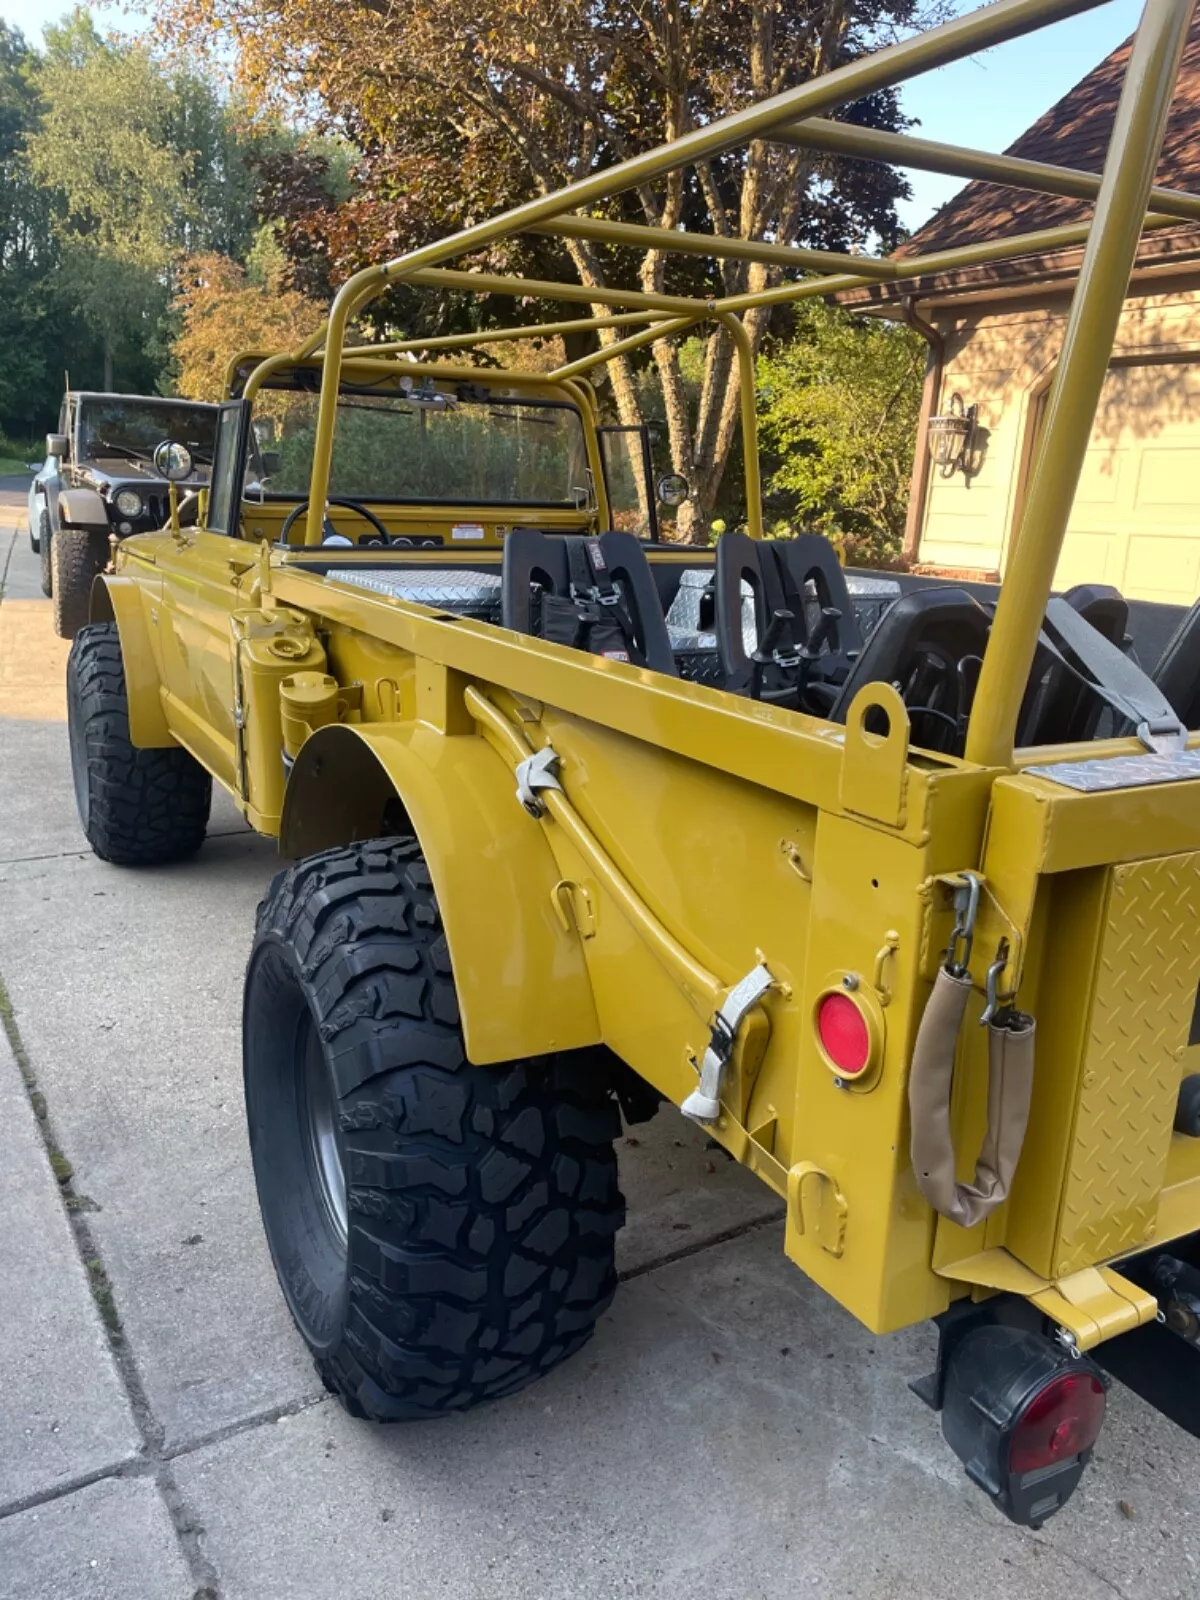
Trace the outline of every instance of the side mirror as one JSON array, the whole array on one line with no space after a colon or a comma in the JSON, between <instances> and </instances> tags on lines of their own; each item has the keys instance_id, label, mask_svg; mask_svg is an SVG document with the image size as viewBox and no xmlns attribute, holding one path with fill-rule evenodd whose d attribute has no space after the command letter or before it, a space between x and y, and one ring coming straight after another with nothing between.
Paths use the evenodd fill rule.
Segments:
<instances>
[{"instance_id":1,"label":"side mirror","mask_svg":"<svg viewBox=\"0 0 1200 1600\"><path fill-rule=\"evenodd\" d=\"M269 449L260 451L260 459L264 478L269 478L279 473L281 469L282 458L280 450Z\"/></svg>"},{"instance_id":2,"label":"side mirror","mask_svg":"<svg viewBox=\"0 0 1200 1600\"><path fill-rule=\"evenodd\" d=\"M666 507L675 508L685 503L691 497L691 488L686 478L676 472L661 475L656 484L657 499Z\"/></svg>"},{"instance_id":3,"label":"side mirror","mask_svg":"<svg viewBox=\"0 0 1200 1600\"><path fill-rule=\"evenodd\" d=\"M68 450L68 439L66 435L57 433L48 433L46 437L46 454L47 458L53 457L60 460L66 457Z\"/></svg>"},{"instance_id":4,"label":"side mirror","mask_svg":"<svg viewBox=\"0 0 1200 1600\"><path fill-rule=\"evenodd\" d=\"M152 460L156 472L170 482L180 482L189 477L193 469L192 457L186 447L173 441L165 440L154 449Z\"/></svg>"}]
</instances>

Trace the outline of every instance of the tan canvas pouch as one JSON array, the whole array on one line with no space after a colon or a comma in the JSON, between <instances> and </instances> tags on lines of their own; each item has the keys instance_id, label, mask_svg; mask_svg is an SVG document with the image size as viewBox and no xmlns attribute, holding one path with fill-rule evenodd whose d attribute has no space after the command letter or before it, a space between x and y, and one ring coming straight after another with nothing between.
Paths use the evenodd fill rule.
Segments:
<instances>
[{"instance_id":1,"label":"tan canvas pouch","mask_svg":"<svg viewBox=\"0 0 1200 1600\"><path fill-rule=\"evenodd\" d=\"M1002 1012L989 1027L988 1125L971 1184L956 1182L956 1157L951 1130L950 1101L957 1042L972 984L969 974L959 977L941 968L918 1031L910 1075L909 1096L912 1127L912 1161L919 1189L935 1211L964 1227L972 1227L992 1213L1007 1197L1022 1147L1028 1120L1033 1078L1035 1025L1032 1018L1012 1011Z\"/></svg>"}]
</instances>

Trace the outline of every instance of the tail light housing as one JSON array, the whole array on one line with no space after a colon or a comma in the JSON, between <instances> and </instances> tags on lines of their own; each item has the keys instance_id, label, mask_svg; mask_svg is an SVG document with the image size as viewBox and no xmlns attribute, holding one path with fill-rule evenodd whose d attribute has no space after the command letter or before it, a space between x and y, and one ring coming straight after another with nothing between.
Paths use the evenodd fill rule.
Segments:
<instances>
[{"instance_id":1,"label":"tail light housing","mask_svg":"<svg viewBox=\"0 0 1200 1600\"><path fill-rule=\"evenodd\" d=\"M1104 1418L1107 1383L1098 1368L1085 1357L1073 1356L1041 1335L999 1324L974 1328L956 1343L946 1365L942 1415L944 1435L971 1477L1013 1522L1037 1528L1067 1502L1089 1461Z\"/></svg>"}]
</instances>

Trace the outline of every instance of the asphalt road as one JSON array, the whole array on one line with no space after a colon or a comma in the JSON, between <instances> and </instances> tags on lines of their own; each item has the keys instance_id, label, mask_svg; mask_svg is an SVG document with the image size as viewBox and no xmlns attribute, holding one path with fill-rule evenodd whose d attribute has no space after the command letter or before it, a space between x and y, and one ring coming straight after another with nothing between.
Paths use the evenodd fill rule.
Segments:
<instances>
[{"instance_id":1,"label":"asphalt road","mask_svg":"<svg viewBox=\"0 0 1200 1600\"><path fill-rule=\"evenodd\" d=\"M905 1382L930 1367L934 1340L924 1327L882 1340L870 1336L785 1261L777 1203L671 1111L621 1142L620 1161L631 1217L621 1240L622 1289L593 1340L575 1360L520 1396L444 1422L386 1429L353 1422L321 1391L277 1291L257 1219L243 1127L238 1051L239 989L255 904L276 866L274 852L221 803L200 856L184 866L138 872L107 867L88 852L75 821L61 697L65 651L31 582L37 575L6 484L0 483L0 970L5 1018L0 1059L0 1600L604 1600L635 1596L719 1600L835 1593L847 1600L1061 1599L1192 1600L1200 1591L1200 1446L1118 1387L1095 1462L1070 1508L1037 1534L1010 1528L968 1482Z\"/></svg>"}]
</instances>

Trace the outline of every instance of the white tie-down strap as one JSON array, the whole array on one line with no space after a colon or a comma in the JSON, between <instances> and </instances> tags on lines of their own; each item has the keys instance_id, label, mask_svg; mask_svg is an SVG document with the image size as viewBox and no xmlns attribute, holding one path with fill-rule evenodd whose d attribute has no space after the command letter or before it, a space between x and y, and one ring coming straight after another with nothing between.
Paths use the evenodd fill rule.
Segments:
<instances>
[{"instance_id":1,"label":"white tie-down strap","mask_svg":"<svg viewBox=\"0 0 1200 1600\"><path fill-rule=\"evenodd\" d=\"M548 744L531 756L518 763L515 769L517 784L517 797L528 813L536 818L544 815L546 807L536 791L548 789L562 791L562 786L552 769L558 765L560 757Z\"/></svg>"},{"instance_id":2,"label":"white tie-down strap","mask_svg":"<svg viewBox=\"0 0 1200 1600\"><path fill-rule=\"evenodd\" d=\"M698 1087L682 1103L681 1110L686 1116L702 1124L715 1122L720 1114L720 1101L724 1071L730 1058L738 1030L745 1016L771 987L775 981L765 964L760 963L731 989L713 1021L709 1043L702 1062Z\"/></svg>"}]
</instances>

